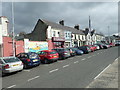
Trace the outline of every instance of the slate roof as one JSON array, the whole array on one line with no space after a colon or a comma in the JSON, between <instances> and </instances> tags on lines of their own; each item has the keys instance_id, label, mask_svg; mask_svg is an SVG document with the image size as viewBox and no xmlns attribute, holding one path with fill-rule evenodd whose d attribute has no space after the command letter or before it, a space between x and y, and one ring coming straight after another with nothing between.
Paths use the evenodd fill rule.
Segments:
<instances>
[{"instance_id":1,"label":"slate roof","mask_svg":"<svg viewBox=\"0 0 120 90\"><path fill-rule=\"evenodd\" d=\"M46 24L52 27L53 28L59 29L62 30L66 30L70 31L75 34L82 34L83 35L84 34L82 30L78 30L74 28L66 26L64 26L60 24L53 22L45 20L40 19L38 19L42 21Z\"/></svg>"},{"instance_id":2,"label":"slate roof","mask_svg":"<svg viewBox=\"0 0 120 90\"><path fill-rule=\"evenodd\" d=\"M105 35L98 33L94 33L97 35L99 35L103 36Z\"/></svg>"}]
</instances>

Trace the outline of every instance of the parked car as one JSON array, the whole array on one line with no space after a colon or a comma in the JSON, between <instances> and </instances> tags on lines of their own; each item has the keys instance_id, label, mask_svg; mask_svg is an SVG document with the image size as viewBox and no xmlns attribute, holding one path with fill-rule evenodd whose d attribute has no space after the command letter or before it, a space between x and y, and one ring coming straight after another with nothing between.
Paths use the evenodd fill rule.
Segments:
<instances>
[{"instance_id":1,"label":"parked car","mask_svg":"<svg viewBox=\"0 0 120 90\"><path fill-rule=\"evenodd\" d=\"M38 53L39 57L41 58L41 62L43 63L47 63L45 64L57 61L59 57L59 54L54 50L44 50L39 52Z\"/></svg>"},{"instance_id":2,"label":"parked car","mask_svg":"<svg viewBox=\"0 0 120 90\"><path fill-rule=\"evenodd\" d=\"M81 50L77 48L72 47L74 48L71 49L75 50L76 55L81 55L85 53Z\"/></svg>"},{"instance_id":3,"label":"parked car","mask_svg":"<svg viewBox=\"0 0 120 90\"><path fill-rule=\"evenodd\" d=\"M91 52L90 48L87 46L81 46L77 48L81 50L85 53L85 54Z\"/></svg>"},{"instance_id":4,"label":"parked car","mask_svg":"<svg viewBox=\"0 0 120 90\"><path fill-rule=\"evenodd\" d=\"M68 50L64 48L58 48L54 49L51 49L57 51L59 55L59 59L64 59L70 57L70 53L69 50Z\"/></svg>"},{"instance_id":5,"label":"parked car","mask_svg":"<svg viewBox=\"0 0 120 90\"><path fill-rule=\"evenodd\" d=\"M115 46L120 46L120 41L116 41L115 44Z\"/></svg>"},{"instance_id":6,"label":"parked car","mask_svg":"<svg viewBox=\"0 0 120 90\"><path fill-rule=\"evenodd\" d=\"M84 46L88 46L92 52L96 50L96 47L91 45L86 45Z\"/></svg>"},{"instance_id":7,"label":"parked car","mask_svg":"<svg viewBox=\"0 0 120 90\"><path fill-rule=\"evenodd\" d=\"M109 48L109 45L101 43L101 44L105 50L106 49Z\"/></svg>"},{"instance_id":8,"label":"parked car","mask_svg":"<svg viewBox=\"0 0 120 90\"><path fill-rule=\"evenodd\" d=\"M99 49L103 49L103 45L98 43L94 45L97 45L101 48Z\"/></svg>"},{"instance_id":9,"label":"parked car","mask_svg":"<svg viewBox=\"0 0 120 90\"><path fill-rule=\"evenodd\" d=\"M71 48L65 48L69 50L71 56L75 56L76 54L75 50L74 49L70 47Z\"/></svg>"},{"instance_id":10,"label":"parked car","mask_svg":"<svg viewBox=\"0 0 120 90\"><path fill-rule=\"evenodd\" d=\"M0 70L2 70L2 74L4 75L5 74L14 72L23 70L23 64L21 60L16 57L1 57L0 60Z\"/></svg>"},{"instance_id":11,"label":"parked car","mask_svg":"<svg viewBox=\"0 0 120 90\"><path fill-rule=\"evenodd\" d=\"M100 49L99 45L94 45L96 44L92 45L96 47L96 50L99 50Z\"/></svg>"},{"instance_id":12,"label":"parked car","mask_svg":"<svg viewBox=\"0 0 120 90\"><path fill-rule=\"evenodd\" d=\"M110 43L110 46L113 47L115 46L115 43Z\"/></svg>"},{"instance_id":13,"label":"parked car","mask_svg":"<svg viewBox=\"0 0 120 90\"><path fill-rule=\"evenodd\" d=\"M40 65L41 61L40 62L40 58L37 53L31 52L27 52L29 53L21 53L16 56L23 62L24 68L28 68L34 66L36 66Z\"/></svg>"}]
</instances>

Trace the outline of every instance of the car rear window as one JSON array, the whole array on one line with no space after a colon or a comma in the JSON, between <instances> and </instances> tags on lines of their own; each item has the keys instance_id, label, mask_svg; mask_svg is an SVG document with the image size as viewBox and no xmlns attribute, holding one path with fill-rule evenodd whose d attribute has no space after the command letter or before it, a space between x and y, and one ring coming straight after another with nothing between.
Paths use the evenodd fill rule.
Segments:
<instances>
[{"instance_id":1,"label":"car rear window","mask_svg":"<svg viewBox=\"0 0 120 90\"><path fill-rule=\"evenodd\" d=\"M7 58L2 60L6 61L4 62L6 63L10 63L20 61L18 58Z\"/></svg>"},{"instance_id":2,"label":"car rear window","mask_svg":"<svg viewBox=\"0 0 120 90\"><path fill-rule=\"evenodd\" d=\"M34 53L31 53L29 56L30 59L38 58L38 55Z\"/></svg>"},{"instance_id":3,"label":"car rear window","mask_svg":"<svg viewBox=\"0 0 120 90\"><path fill-rule=\"evenodd\" d=\"M54 52L49 52L49 54L56 54L58 52L52 51Z\"/></svg>"}]
</instances>

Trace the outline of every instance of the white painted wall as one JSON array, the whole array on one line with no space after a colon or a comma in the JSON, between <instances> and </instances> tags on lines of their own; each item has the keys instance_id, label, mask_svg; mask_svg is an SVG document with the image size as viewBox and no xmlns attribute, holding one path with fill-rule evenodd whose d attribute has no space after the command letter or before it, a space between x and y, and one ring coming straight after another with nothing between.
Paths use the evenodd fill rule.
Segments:
<instances>
[{"instance_id":1,"label":"white painted wall","mask_svg":"<svg viewBox=\"0 0 120 90\"><path fill-rule=\"evenodd\" d=\"M61 30L55 29L54 30L52 27L51 32L52 37L50 38L55 37L59 37L58 31L59 32L61 33ZM55 31L55 36L53 35L54 33Z\"/></svg>"},{"instance_id":2,"label":"white painted wall","mask_svg":"<svg viewBox=\"0 0 120 90\"><path fill-rule=\"evenodd\" d=\"M2 36L8 36L8 19L5 17L0 17L2 28Z\"/></svg>"},{"instance_id":3,"label":"white painted wall","mask_svg":"<svg viewBox=\"0 0 120 90\"><path fill-rule=\"evenodd\" d=\"M49 40L52 36L52 33L51 26L48 26L47 31L47 37Z\"/></svg>"}]
</instances>

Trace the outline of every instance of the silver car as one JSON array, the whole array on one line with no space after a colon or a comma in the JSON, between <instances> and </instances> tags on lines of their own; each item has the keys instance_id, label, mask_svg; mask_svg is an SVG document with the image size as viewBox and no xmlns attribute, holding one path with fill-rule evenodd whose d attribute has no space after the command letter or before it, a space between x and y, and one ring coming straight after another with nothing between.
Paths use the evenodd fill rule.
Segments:
<instances>
[{"instance_id":1,"label":"silver car","mask_svg":"<svg viewBox=\"0 0 120 90\"><path fill-rule=\"evenodd\" d=\"M23 70L23 64L21 60L16 57L0 57L0 72L1 70L3 74L8 73L10 73Z\"/></svg>"}]
</instances>

